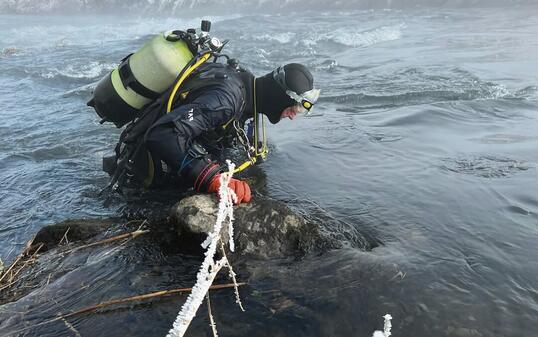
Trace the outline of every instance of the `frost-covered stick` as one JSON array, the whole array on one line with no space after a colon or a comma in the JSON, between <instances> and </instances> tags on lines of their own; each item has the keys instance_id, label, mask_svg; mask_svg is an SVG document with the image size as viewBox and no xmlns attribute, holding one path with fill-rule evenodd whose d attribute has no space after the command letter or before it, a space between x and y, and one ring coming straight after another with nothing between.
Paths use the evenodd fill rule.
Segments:
<instances>
[{"instance_id":1,"label":"frost-covered stick","mask_svg":"<svg viewBox=\"0 0 538 337\"><path fill-rule=\"evenodd\" d=\"M167 337L183 337L190 324L210 287L219 270L227 263L227 259L224 257L215 264L214 257L220 237L223 222L229 217L233 215L233 199L235 195L232 190L227 187L235 169L235 165L227 160L229 172L220 174L220 183L219 194L220 198L217 219L213 230L202 244L203 247L207 249L203 263L197 275L197 281L193 288L191 293L182 307Z\"/></svg>"},{"instance_id":2,"label":"frost-covered stick","mask_svg":"<svg viewBox=\"0 0 538 337\"><path fill-rule=\"evenodd\" d=\"M197 281L191 293L184 304L173 325L172 329L168 333L167 337L183 337L192 320L195 316L198 309L202 303L207 292L218 272L226 263L225 258L223 258L211 266L206 266L206 262L205 260L198 274ZM211 268L211 271L204 270L204 267Z\"/></svg>"},{"instance_id":3,"label":"frost-covered stick","mask_svg":"<svg viewBox=\"0 0 538 337\"><path fill-rule=\"evenodd\" d=\"M384 330L383 332L379 331L375 331L373 334L373 337L387 337L391 336L391 326L392 328L391 322L392 316L389 314L387 314L383 316L385 320L384 323Z\"/></svg>"},{"instance_id":4,"label":"frost-covered stick","mask_svg":"<svg viewBox=\"0 0 538 337\"><path fill-rule=\"evenodd\" d=\"M62 320L68 329L71 330L76 337L81 337L81 335L75 327L71 324L64 318L62 318Z\"/></svg>"},{"instance_id":5,"label":"frost-covered stick","mask_svg":"<svg viewBox=\"0 0 538 337\"><path fill-rule=\"evenodd\" d=\"M389 337L391 334L391 329L392 325L391 322L392 316L389 314L387 314L383 316L385 320L384 323L384 333L386 337Z\"/></svg>"},{"instance_id":6,"label":"frost-covered stick","mask_svg":"<svg viewBox=\"0 0 538 337\"><path fill-rule=\"evenodd\" d=\"M208 310L208 314L210 321L210 325L212 329L213 335L214 337L218 337L217 329L216 328L216 324L213 317L212 312L210 299L210 295L209 290L206 295L207 301Z\"/></svg>"},{"instance_id":7,"label":"frost-covered stick","mask_svg":"<svg viewBox=\"0 0 538 337\"><path fill-rule=\"evenodd\" d=\"M233 203L237 201L237 196L234 190L229 188L225 184L225 188L221 183L219 190L219 197L220 195L222 200L222 196L221 189L229 195L226 201L226 208L225 212L228 219L227 228L229 234L228 239L229 248L231 252L235 252L235 246L233 237L234 235L233 221L234 219L233 211L234 211L233 207ZM231 179L236 165L232 163L228 160L227 162L229 170L228 175L229 173L229 179ZM219 208L220 210L220 203Z\"/></svg>"},{"instance_id":8,"label":"frost-covered stick","mask_svg":"<svg viewBox=\"0 0 538 337\"><path fill-rule=\"evenodd\" d=\"M227 160L229 172L225 172L220 175L219 200L219 208L216 223L214 229L208 236L202 244L202 248L206 248L213 242L215 238L220 238L220 232L222 225L226 218L230 219L229 220L228 225L230 230L232 226L231 222L233 218L233 202L237 200L237 198L233 190L228 187L228 185L231 179L236 165Z\"/></svg>"},{"instance_id":9,"label":"frost-covered stick","mask_svg":"<svg viewBox=\"0 0 538 337\"><path fill-rule=\"evenodd\" d=\"M225 251L224 246L221 241L221 250L224 257L226 258L228 262L226 266L228 268L229 272L229 276L232 280L232 282L234 285L234 289L236 300L236 302L239 306L242 311L245 312L245 310L242 304L239 293L239 285L236 280L236 275L228 259L227 258Z\"/></svg>"},{"instance_id":10,"label":"frost-covered stick","mask_svg":"<svg viewBox=\"0 0 538 337\"><path fill-rule=\"evenodd\" d=\"M233 208L232 206L231 211L228 215L228 220L229 218L228 225L228 230L229 236L228 240L229 246L230 251L233 252L235 251L235 246L233 236L234 236L233 219L234 221L233 214Z\"/></svg>"}]
</instances>

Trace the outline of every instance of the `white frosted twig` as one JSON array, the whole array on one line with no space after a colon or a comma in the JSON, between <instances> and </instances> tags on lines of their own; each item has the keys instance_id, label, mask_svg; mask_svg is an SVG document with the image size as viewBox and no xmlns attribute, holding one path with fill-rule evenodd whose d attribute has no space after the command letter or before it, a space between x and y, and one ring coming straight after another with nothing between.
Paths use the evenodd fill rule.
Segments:
<instances>
[{"instance_id":1,"label":"white frosted twig","mask_svg":"<svg viewBox=\"0 0 538 337\"><path fill-rule=\"evenodd\" d=\"M233 219L234 221L233 214L233 210L228 216L229 221L228 222L228 230L229 236L228 240L229 246L230 251L233 252L235 251L235 246L233 236L234 236Z\"/></svg>"},{"instance_id":2,"label":"white frosted twig","mask_svg":"<svg viewBox=\"0 0 538 337\"><path fill-rule=\"evenodd\" d=\"M167 336L168 337L183 337L191 321L195 317L196 313L220 269L224 266L230 264L225 256L215 263L214 258L218 243L221 239L221 232L222 226L227 217L230 219L228 224L231 228L231 219L233 219L233 203L235 195L228 185L236 165L227 160L229 171L220 175L219 199L219 208L215 225L212 231L201 245L206 248L205 257L197 276L197 281L183 306Z\"/></svg>"},{"instance_id":3,"label":"white frosted twig","mask_svg":"<svg viewBox=\"0 0 538 337\"><path fill-rule=\"evenodd\" d=\"M392 325L391 322L392 316L389 314L387 314L383 316L385 320L384 323L384 333L386 337L389 337L391 334L391 329Z\"/></svg>"},{"instance_id":4,"label":"white frosted twig","mask_svg":"<svg viewBox=\"0 0 538 337\"><path fill-rule=\"evenodd\" d=\"M212 329L213 335L214 337L218 337L217 329L216 328L216 324L213 317L212 312L211 306L210 295L209 290L206 295L207 301L208 310L208 314L210 321L210 325Z\"/></svg>"},{"instance_id":5,"label":"white frosted twig","mask_svg":"<svg viewBox=\"0 0 538 337\"><path fill-rule=\"evenodd\" d=\"M392 316L389 314L387 314L383 316L384 318L384 330L383 332L379 331L375 331L373 334L373 337L387 337L391 336L391 329L392 325L391 322Z\"/></svg>"},{"instance_id":6,"label":"white frosted twig","mask_svg":"<svg viewBox=\"0 0 538 337\"><path fill-rule=\"evenodd\" d=\"M224 246L221 242L221 250L223 255L227 260L228 262L226 266L228 268L229 272L229 277L232 279L232 283L234 284L234 291L236 299L236 302L242 311L245 312L245 310L242 304L241 299L239 293L239 286L236 280L236 275L227 257L225 251Z\"/></svg>"},{"instance_id":7,"label":"white frosted twig","mask_svg":"<svg viewBox=\"0 0 538 337\"><path fill-rule=\"evenodd\" d=\"M62 318L62 320L68 329L72 331L76 337L82 337L81 335L75 327L71 324L64 318Z\"/></svg>"},{"instance_id":8,"label":"white frosted twig","mask_svg":"<svg viewBox=\"0 0 538 337\"><path fill-rule=\"evenodd\" d=\"M208 273L204 268L208 261L204 261L198 274L197 281L191 292L178 315L171 329L166 337L183 337L190 323L195 316L198 309L202 303L205 296L218 272L224 265L226 262L224 257L212 266L207 267L211 269Z\"/></svg>"},{"instance_id":9,"label":"white frosted twig","mask_svg":"<svg viewBox=\"0 0 538 337\"><path fill-rule=\"evenodd\" d=\"M230 181L233 174L233 170L235 169L235 165L228 161L229 168L230 172L225 172L220 175L219 200L219 207L216 222L212 232L208 236L202 244L202 248L207 248L213 240L220 238L220 233L222 225L226 218L230 218L229 222L231 222L233 218L233 201L232 194L236 198L233 190L228 187Z\"/></svg>"}]
</instances>

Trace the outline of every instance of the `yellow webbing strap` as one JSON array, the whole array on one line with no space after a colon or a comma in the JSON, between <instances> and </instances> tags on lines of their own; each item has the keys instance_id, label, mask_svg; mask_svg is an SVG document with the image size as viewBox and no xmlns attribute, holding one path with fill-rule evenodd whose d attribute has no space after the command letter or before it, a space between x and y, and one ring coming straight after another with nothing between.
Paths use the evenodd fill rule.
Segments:
<instances>
[{"instance_id":1,"label":"yellow webbing strap","mask_svg":"<svg viewBox=\"0 0 538 337\"><path fill-rule=\"evenodd\" d=\"M187 69L176 83L170 96L167 104L166 113L169 113L171 110L174 98L177 92L181 85L188 76L197 68L202 64L207 61L212 54L211 53L207 53L203 55L202 55L198 61L193 65Z\"/></svg>"},{"instance_id":2,"label":"yellow webbing strap","mask_svg":"<svg viewBox=\"0 0 538 337\"><path fill-rule=\"evenodd\" d=\"M253 101L254 109L254 156L251 156L248 161L246 161L234 170L234 173L238 173L242 171L252 165L256 163L258 158L260 157L263 159L265 159L268 153L266 142L265 123L262 116L262 147L260 150L258 147L258 132L259 126L258 115L256 107L256 81L254 80L253 90L254 92L254 97Z\"/></svg>"}]
</instances>

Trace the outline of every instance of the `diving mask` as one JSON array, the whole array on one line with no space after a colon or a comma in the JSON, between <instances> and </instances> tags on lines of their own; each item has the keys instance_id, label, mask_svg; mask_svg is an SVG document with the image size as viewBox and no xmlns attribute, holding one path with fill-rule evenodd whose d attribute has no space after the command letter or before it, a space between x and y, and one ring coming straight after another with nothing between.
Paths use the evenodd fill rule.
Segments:
<instances>
[{"instance_id":1,"label":"diving mask","mask_svg":"<svg viewBox=\"0 0 538 337\"><path fill-rule=\"evenodd\" d=\"M310 111L319 98L320 90L314 88L300 94L290 89L286 82L286 79L284 67L278 67L273 73L273 78L286 93L289 97L298 103L301 109L300 113L304 112L306 116Z\"/></svg>"},{"instance_id":2,"label":"diving mask","mask_svg":"<svg viewBox=\"0 0 538 337\"><path fill-rule=\"evenodd\" d=\"M291 98L296 101L301 108L301 113L303 112L307 115L313 107L319 97L320 91L319 89L313 89L300 95L290 90L286 90L286 94Z\"/></svg>"}]
</instances>

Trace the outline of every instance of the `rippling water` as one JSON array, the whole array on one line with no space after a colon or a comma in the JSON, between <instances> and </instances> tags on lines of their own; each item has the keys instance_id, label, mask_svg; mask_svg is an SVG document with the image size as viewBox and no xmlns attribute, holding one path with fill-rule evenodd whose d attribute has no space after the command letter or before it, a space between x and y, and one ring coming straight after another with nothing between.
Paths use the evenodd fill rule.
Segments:
<instances>
[{"instance_id":1,"label":"rippling water","mask_svg":"<svg viewBox=\"0 0 538 337\"><path fill-rule=\"evenodd\" d=\"M255 303L244 317L238 312L222 313L220 318L252 323L252 328L238 333L229 323L223 335L266 336L370 336L373 330L381 327L383 313L393 314L393 336L533 336L538 330L538 254L536 249L538 210L537 137L538 119L538 7L522 8L455 10L441 9L332 12L304 15L237 15L213 18L213 35L233 40L226 49L259 76L288 61L304 62L312 69L323 96L312 117L283 122L268 129L273 152L261 168L267 179L266 193L312 215L326 217L375 239L381 246L367 252L352 247L293 262L269 261L256 274L258 289L276 290L293 304L272 315ZM161 200L134 205L119 199L107 206L98 194L108 177L100 171L102 154L115 144L119 131L110 125L98 125L98 118L85 104L94 85L125 55L135 50L155 32L198 25L199 19L146 19L109 17L21 16L0 15L0 237L0 257L9 261L41 226L69 218L118 216L139 208L164 207ZM129 335L149 334L143 315L153 318L152 332L162 336L171 325L180 304L168 303L137 309L135 316L123 315L134 327ZM113 280L123 287L137 287L130 264L119 257L111 260L124 274L111 270L85 271L96 276L96 285ZM94 327L102 335L121 335L106 319L97 326L93 317L77 321L79 330L89 335ZM196 271L198 260L175 258L154 263L183 265L189 278ZM98 289L101 297L126 290ZM169 277L163 285L173 285L174 277ZM48 335L69 334L53 330ZM193 331L203 331L199 323Z\"/></svg>"}]
</instances>

